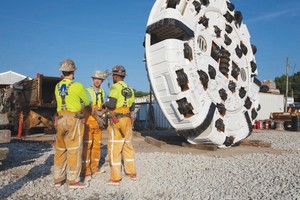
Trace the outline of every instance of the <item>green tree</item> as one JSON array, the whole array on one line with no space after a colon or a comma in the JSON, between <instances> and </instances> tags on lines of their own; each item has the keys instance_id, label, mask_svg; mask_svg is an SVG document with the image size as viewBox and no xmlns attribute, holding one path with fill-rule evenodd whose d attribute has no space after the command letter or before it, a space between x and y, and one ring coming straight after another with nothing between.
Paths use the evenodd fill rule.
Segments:
<instances>
[{"instance_id":1,"label":"green tree","mask_svg":"<svg viewBox=\"0 0 300 200\"><path fill-rule=\"evenodd\" d=\"M277 89L279 89L281 94L285 94L286 88L286 75L282 75L281 77L276 77L274 81L275 81Z\"/></svg>"},{"instance_id":2,"label":"green tree","mask_svg":"<svg viewBox=\"0 0 300 200\"><path fill-rule=\"evenodd\" d=\"M293 94L295 102L300 102L300 72L297 72L291 76L289 76L289 80L288 91L289 91L288 96L292 96ZM274 81L275 81L278 90L279 88L280 92L280 93L285 95L286 93L286 75L282 75L281 77L276 77Z\"/></svg>"},{"instance_id":3,"label":"green tree","mask_svg":"<svg viewBox=\"0 0 300 200\"><path fill-rule=\"evenodd\" d=\"M300 102L300 72L297 72L297 74L296 72L290 80L292 81L290 81L291 83L291 88L293 92L293 94L295 101Z\"/></svg>"},{"instance_id":4,"label":"green tree","mask_svg":"<svg viewBox=\"0 0 300 200\"><path fill-rule=\"evenodd\" d=\"M135 92L135 97L140 97L147 96L151 93L147 92L139 91L134 90Z\"/></svg>"}]
</instances>

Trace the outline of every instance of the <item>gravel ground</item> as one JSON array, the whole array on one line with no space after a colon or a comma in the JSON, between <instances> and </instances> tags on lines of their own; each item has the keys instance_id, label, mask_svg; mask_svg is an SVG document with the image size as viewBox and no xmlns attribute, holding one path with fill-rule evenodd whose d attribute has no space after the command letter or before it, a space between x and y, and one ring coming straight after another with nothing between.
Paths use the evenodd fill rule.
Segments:
<instances>
[{"instance_id":1,"label":"gravel ground","mask_svg":"<svg viewBox=\"0 0 300 200\"><path fill-rule=\"evenodd\" d=\"M187 154L175 154L163 152L155 152L151 153L137 152L136 159L138 174L138 179L133 181L125 177L119 186L106 185L109 173L96 175L90 182L89 187L84 189L70 189L65 185L58 189L54 187L51 175L51 170L53 163L53 148L49 143L14 141L7 145L10 149L10 155L0 169L0 199L99 199L213 199L300 199L300 132L273 131L261 131L253 133L249 139L261 140L272 143L272 148L286 150L286 153L275 154L265 153L249 153L240 155L224 156L214 156ZM109 167L106 161L102 167L109 172ZM103 162L106 155L105 145L102 149L103 153Z\"/></svg>"}]
</instances>

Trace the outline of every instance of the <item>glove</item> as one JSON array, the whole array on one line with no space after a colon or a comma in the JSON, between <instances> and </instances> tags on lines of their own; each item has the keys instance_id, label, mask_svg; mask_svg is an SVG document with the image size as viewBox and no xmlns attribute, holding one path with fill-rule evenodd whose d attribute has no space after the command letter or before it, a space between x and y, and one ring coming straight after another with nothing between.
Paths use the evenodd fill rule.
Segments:
<instances>
[{"instance_id":1,"label":"glove","mask_svg":"<svg viewBox=\"0 0 300 200\"><path fill-rule=\"evenodd\" d=\"M97 115L96 119L98 123L99 128L104 129L106 128L106 124L103 118L102 118L98 116Z\"/></svg>"},{"instance_id":2,"label":"glove","mask_svg":"<svg viewBox=\"0 0 300 200\"><path fill-rule=\"evenodd\" d=\"M97 116L102 117L105 112L105 110L97 111L99 110L94 110L92 114L94 115L92 116Z\"/></svg>"}]
</instances>

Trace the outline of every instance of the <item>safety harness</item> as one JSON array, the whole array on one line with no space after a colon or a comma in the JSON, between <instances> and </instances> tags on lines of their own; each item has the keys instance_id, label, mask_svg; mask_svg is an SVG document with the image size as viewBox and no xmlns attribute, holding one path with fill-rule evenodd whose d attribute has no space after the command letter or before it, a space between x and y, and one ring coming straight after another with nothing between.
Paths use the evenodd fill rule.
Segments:
<instances>
[{"instance_id":1,"label":"safety harness","mask_svg":"<svg viewBox=\"0 0 300 200\"><path fill-rule=\"evenodd\" d=\"M118 84L120 84L122 88L121 93L124 98L124 100L123 107L127 107L127 99L132 97L133 93L132 95L132 91L131 88L127 86L126 88L122 83L118 82Z\"/></svg>"},{"instance_id":2,"label":"safety harness","mask_svg":"<svg viewBox=\"0 0 300 200\"><path fill-rule=\"evenodd\" d=\"M100 94L101 101L103 104L104 100L104 99L102 91L97 90L94 86L91 86L91 89L92 87L94 91L96 96L96 100L95 104L98 105L99 97L99 92Z\"/></svg>"},{"instance_id":3,"label":"safety harness","mask_svg":"<svg viewBox=\"0 0 300 200\"><path fill-rule=\"evenodd\" d=\"M73 81L68 84L69 85L64 84L60 85L61 84L57 84L57 86L59 93L58 95L62 98L62 102L61 109L63 112L67 112L68 113L60 114L58 117L58 119L65 118L70 118L68 117L82 119L84 118L84 115L81 113L70 113L67 108L65 99L68 94L68 90L74 82Z\"/></svg>"},{"instance_id":4,"label":"safety harness","mask_svg":"<svg viewBox=\"0 0 300 200\"><path fill-rule=\"evenodd\" d=\"M124 132L121 127L119 123L119 119L125 117L131 117L131 116L130 112L126 113L121 113L116 112L112 113L109 113L108 116L109 120L110 118L110 122L113 128L115 125L116 127L119 131L123 139L125 136ZM121 93L124 98L123 107L128 107L127 100L128 99L132 97L133 93L131 88L127 86L124 86L122 83L118 82L119 86L120 84L122 88Z\"/></svg>"},{"instance_id":5,"label":"safety harness","mask_svg":"<svg viewBox=\"0 0 300 200\"><path fill-rule=\"evenodd\" d=\"M58 82L57 86L59 93L58 95L62 98L62 104L61 109L63 110L67 110L65 99L68 94L68 90L70 87L74 82L73 81L71 82L66 86L66 84L62 84L61 87L59 83Z\"/></svg>"}]
</instances>

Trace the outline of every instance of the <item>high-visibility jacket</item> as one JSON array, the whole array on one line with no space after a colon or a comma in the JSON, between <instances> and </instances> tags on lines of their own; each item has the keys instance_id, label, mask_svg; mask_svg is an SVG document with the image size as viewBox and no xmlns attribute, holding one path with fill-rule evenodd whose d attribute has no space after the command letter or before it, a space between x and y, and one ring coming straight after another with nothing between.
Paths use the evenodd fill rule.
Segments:
<instances>
[{"instance_id":1,"label":"high-visibility jacket","mask_svg":"<svg viewBox=\"0 0 300 200\"><path fill-rule=\"evenodd\" d=\"M110 120L114 123L109 123L107 130L108 130L108 142L107 146L108 150L108 156L110 164L110 180L112 181L119 182L122 177L121 173L122 163L122 159L123 159L125 174L128 174L130 176L136 176L135 157L135 152L131 141L132 139L132 122L129 115L130 111L130 107L134 106L134 92L132 88L127 85L124 81L120 81L114 84L113 84L110 90L109 98L113 98L116 99L116 104L115 109L109 111L111 112L109 113L117 115L118 121Z\"/></svg>"},{"instance_id":2,"label":"high-visibility jacket","mask_svg":"<svg viewBox=\"0 0 300 200\"><path fill-rule=\"evenodd\" d=\"M96 119L91 112L89 114L86 121L86 127L83 139L83 152L82 169L81 173L85 176L89 176L97 172L98 171L98 167L101 156L101 152L100 148L102 137L102 131L99 127L99 125ZM92 103L92 109L95 110L100 110L103 104L104 99L105 95L104 90L101 88L98 89L92 86L88 88L86 88L86 89L89 95L90 99Z\"/></svg>"},{"instance_id":3,"label":"high-visibility jacket","mask_svg":"<svg viewBox=\"0 0 300 200\"><path fill-rule=\"evenodd\" d=\"M90 99L92 103L93 106L101 107L103 105L105 94L104 90L101 88L98 89L92 86L85 89L87 90L90 97Z\"/></svg>"},{"instance_id":4,"label":"high-visibility jacket","mask_svg":"<svg viewBox=\"0 0 300 200\"><path fill-rule=\"evenodd\" d=\"M64 96L66 97L64 98L65 104L65 110L67 110L73 112L78 112L82 110L82 107L81 102L82 100L85 106L89 105L90 101L84 87L81 83L77 82L73 82L72 80L68 79L62 79L56 86L55 91L55 95L57 103L57 112L64 110L63 97Z\"/></svg>"},{"instance_id":5,"label":"high-visibility jacket","mask_svg":"<svg viewBox=\"0 0 300 200\"><path fill-rule=\"evenodd\" d=\"M118 112L119 109L120 111L120 108L124 108L125 107L130 108L133 104L135 99L134 90L130 87L123 81L118 81L118 82L113 84L110 89L109 98L114 98L117 100L116 105L116 109L113 110L113 112Z\"/></svg>"},{"instance_id":6,"label":"high-visibility jacket","mask_svg":"<svg viewBox=\"0 0 300 200\"><path fill-rule=\"evenodd\" d=\"M92 109L95 110L100 110L104 102L105 93L103 89L101 88L97 89L92 86L88 88L86 88L86 89L89 95L90 99L92 103ZM96 119L93 115L89 115L87 120L87 124L88 124L93 127L98 127L98 124Z\"/></svg>"}]
</instances>

